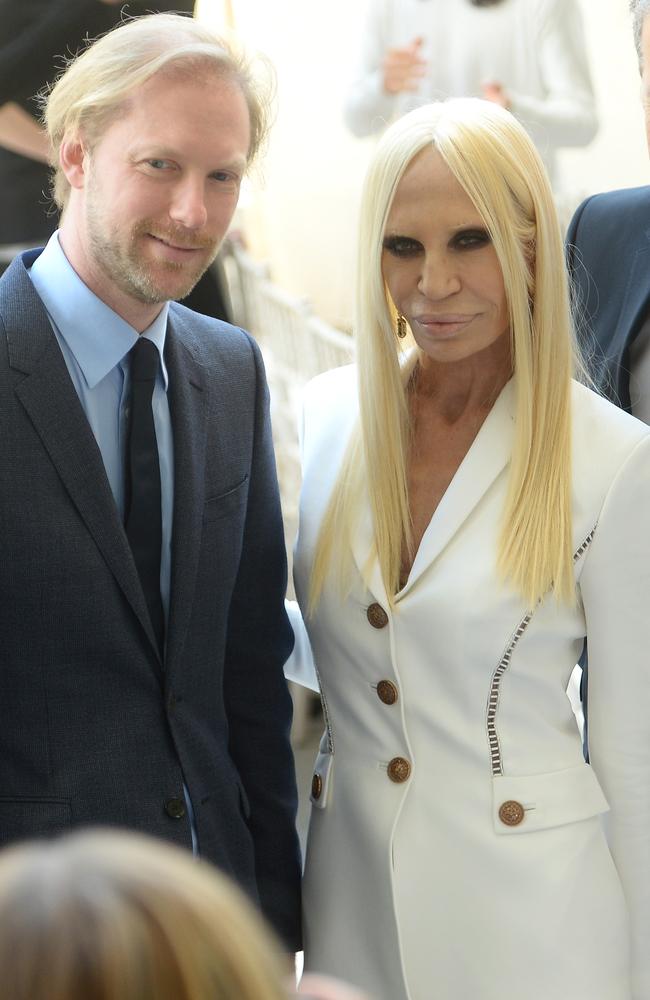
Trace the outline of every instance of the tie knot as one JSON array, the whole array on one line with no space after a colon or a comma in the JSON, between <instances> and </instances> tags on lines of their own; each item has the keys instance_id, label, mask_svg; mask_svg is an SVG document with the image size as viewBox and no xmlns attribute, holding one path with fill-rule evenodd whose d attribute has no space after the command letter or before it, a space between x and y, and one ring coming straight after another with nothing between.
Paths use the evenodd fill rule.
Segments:
<instances>
[{"instance_id":1,"label":"tie knot","mask_svg":"<svg viewBox=\"0 0 650 1000\"><path fill-rule=\"evenodd\" d=\"M152 341L140 336L137 342L129 353L130 359L131 380L140 382L143 381L155 381L158 372L159 362L159 355L157 347Z\"/></svg>"}]
</instances>

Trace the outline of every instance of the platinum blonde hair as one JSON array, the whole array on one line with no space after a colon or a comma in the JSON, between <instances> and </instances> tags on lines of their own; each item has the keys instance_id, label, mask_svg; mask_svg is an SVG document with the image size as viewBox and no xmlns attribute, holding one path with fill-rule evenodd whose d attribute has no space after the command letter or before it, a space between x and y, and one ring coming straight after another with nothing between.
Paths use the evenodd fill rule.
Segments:
<instances>
[{"instance_id":1,"label":"platinum blonde hair","mask_svg":"<svg viewBox=\"0 0 650 1000\"><path fill-rule=\"evenodd\" d=\"M251 164L264 142L270 125L274 85L274 77L270 65L260 57L255 62L200 22L189 17L171 14L152 14L129 20L101 37L70 62L49 93L42 98L42 118L50 140L54 173L52 188L53 199L61 210L65 207L69 192L69 184L59 165L59 151L65 136L83 133L91 147L111 123L127 106L130 93L158 73L215 76L239 87L246 101L250 118L251 140L247 161Z\"/></svg>"},{"instance_id":2,"label":"platinum blonde hair","mask_svg":"<svg viewBox=\"0 0 650 1000\"><path fill-rule=\"evenodd\" d=\"M382 275L382 244L388 216L400 179L416 155L428 147L437 150L480 214L491 237L503 275L509 312L516 406L515 437L498 551L498 569L531 606L552 588L558 598L571 602L575 595L572 560L570 391L577 356L571 320L562 238L549 183L539 155L525 130L510 113L491 103L473 99L458 99L421 107L398 121L384 134L371 161L362 195L357 276L356 326L360 419L354 432L320 531L310 589L310 607L313 611L332 565L344 581L351 570L348 541L356 525L364 483L368 489L374 522L376 553L389 600L398 592L403 544L412 550L412 532L407 485L407 466L410 438L407 395L409 369L394 331L393 313Z\"/></svg>"},{"instance_id":3,"label":"platinum blonde hair","mask_svg":"<svg viewBox=\"0 0 650 1000\"><path fill-rule=\"evenodd\" d=\"M645 19L650 13L650 0L630 0L629 6L632 17L634 41L637 52L640 68L643 69L642 34Z\"/></svg>"},{"instance_id":4,"label":"platinum blonde hair","mask_svg":"<svg viewBox=\"0 0 650 1000\"><path fill-rule=\"evenodd\" d=\"M217 870L175 847L136 834L95 831L69 835L60 839L22 844L4 850L0 856L0 972L14 1000L146 1000L286 1000L284 979L288 971L278 946L245 896Z\"/></svg>"}]
</instances>

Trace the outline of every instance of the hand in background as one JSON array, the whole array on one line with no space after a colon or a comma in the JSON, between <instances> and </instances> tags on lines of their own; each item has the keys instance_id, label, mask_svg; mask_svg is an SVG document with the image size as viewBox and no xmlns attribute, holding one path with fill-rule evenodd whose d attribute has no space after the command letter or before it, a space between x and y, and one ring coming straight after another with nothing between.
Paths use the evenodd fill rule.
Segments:
<instances>
[{"instance_id":1,"label":"hand in background","mask_svg":"<svg viewBox=\"0 0 650 1000\"><path fill-rule=\"evenodd\" d=\"M297 994L305 1000L373 1000L367 994L363 993L343 982L325 976L310 974L305 974L301 979Z\"/></svg>"},{"instance_id":2,"label":"hand in background","mask_svg":"<svg viewBox=\"0 0 650 1000\"><path fill-rule=\"evenodd\" d=\"M421 55L423 39L418 37L408 46L388 49L385 55L383 63L383 82L384 90L388 93L398 93L406 91L417 91L421 78L425 75L427 64Z\"/></svg>"},{"instance_id":3,"label":"hand in background","mask_svg":"<svg viewBox=\"0 0 650 1000\"><path fill-rule=\"evenodd\" d=\"M496 82L487 82L482 84L482 94L483 98L499 105L509 111L510 105L509 98L502 85Z\"/></svg>"}]
</instances>

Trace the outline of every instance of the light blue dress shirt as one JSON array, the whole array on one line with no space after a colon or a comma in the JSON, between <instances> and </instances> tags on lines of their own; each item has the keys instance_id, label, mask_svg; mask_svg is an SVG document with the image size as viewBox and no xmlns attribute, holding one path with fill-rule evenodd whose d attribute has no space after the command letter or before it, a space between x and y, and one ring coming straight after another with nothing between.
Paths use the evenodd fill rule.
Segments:
<instances>
[{"instance_id":1,"label":"light blue dress shirt","mask_svg":"<svg viewBox=\"0 0 650 1000\"><path fill-rule=\"evenodd\" d=\"M95 295L78 276L66 258L55 233L29 271L31 280L46 309L73 383L100 450L107 476L122 522L125 515L125 463L128 427L128 404L130 385L129 352L138 340L139 333ZM165 303L156 319L141 335L152 341L158 349L161 363L154 390L152 403L160 463L162 531L160 589L166 623L169 619L172 527L174 491L173 441L171 420L167 396L168 376L164 360L164 348L169 304Z\"/></svg>"},{"instance_id":2,"label":"light blue dress shirt","mask_svg":"<svg viewBox=\"0 0 650 1000\"><path fill-rule=\"evenodd\" d=\"M67 259L60 245L57 232L52 237L29 271L32 282L45 307L73 383L100 450L107 476L122 522L125 514L125 463L128 427L128 405L130 382L129 352L141 335L156 344L160 357L160 367L154 390L152 402L160 465L162 533L160 588L166 623L169 619L171 564L171 542L174 495L174 475L172 427L167 395L168 375L164 360L164 350L169 304L165 303L155 321L140 334L93 293L79 277ZM198 841L193 811L188 789L183 785L190 820L194 854L198 852Z\"/></svg>"}]
</instances>

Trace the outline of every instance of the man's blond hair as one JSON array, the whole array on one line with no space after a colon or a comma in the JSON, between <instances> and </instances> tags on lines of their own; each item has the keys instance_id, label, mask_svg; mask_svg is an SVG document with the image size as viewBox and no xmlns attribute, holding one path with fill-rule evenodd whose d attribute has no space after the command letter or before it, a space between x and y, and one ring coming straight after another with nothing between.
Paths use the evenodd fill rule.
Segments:
<instances>
[{"instance_id":1,"label":"man's blond hair","mask_svg":"<svg viewBox=\"0 0 650 1000\"><path fill-rule=\"evenodd\" d=\"M273 89L273 75L268 64L260 58L258 68L251 59L199 21L181 15L155 14L129 20L101 37L70 62L49 93L43 97L43 121L51 143L51 158L54 171L52 194L59 209L65 209L70 189L69 183L59 164L60 147L66 137L82 134L91 148L110 124L124 109L132 92L158 73L186 74L220 78L240 88L248 107L251 137L247 163L252 162L265 140L269 126Z\"/></svg>"}]
</instances>

